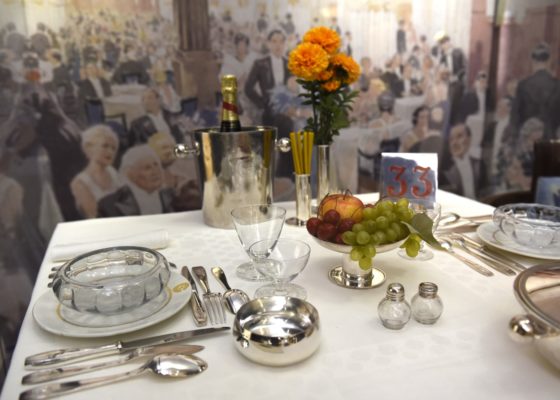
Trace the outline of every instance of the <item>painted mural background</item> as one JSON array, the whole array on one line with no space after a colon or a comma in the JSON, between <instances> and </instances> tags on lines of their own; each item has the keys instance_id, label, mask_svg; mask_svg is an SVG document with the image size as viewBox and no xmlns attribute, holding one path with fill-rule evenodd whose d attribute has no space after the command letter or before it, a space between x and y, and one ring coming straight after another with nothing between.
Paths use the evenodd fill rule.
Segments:
<instances>
[{"instance_id":1,"label":"painted mural background","mask_svg":"<svg viewBox=\"0 0 560 400\"><path fill-rule=\"evenodd\" d=\"M309 110L300 104L298 86L286 67L286 56L311 26L326 25L340 32L344 50L362 65L362 74L354 89L361 91L352 113L352 123L334 142L337 186L358 192L375 190L381 151L438 152L440 187L475 199L510 190L527 190L531 187L532 144L542 138L559 138L560 95L560 7L556 1L505 1L465 0L457 1L303 0L273 1L251 0L0 0L0 233L0 334L8 351L13 346L47 242L58 222L89 218L189 210L201 207L200 190L196 160L175 160L171 151L176 142L189 141L192 129L217 124L220 104L219 75L233 72L238 78L243 125L270 124L277 126L281 137L302 127ZM289 157L279 157L276 171L275 200L290 199L293 194L292 169Z\"/></svg>"}]
</instances>

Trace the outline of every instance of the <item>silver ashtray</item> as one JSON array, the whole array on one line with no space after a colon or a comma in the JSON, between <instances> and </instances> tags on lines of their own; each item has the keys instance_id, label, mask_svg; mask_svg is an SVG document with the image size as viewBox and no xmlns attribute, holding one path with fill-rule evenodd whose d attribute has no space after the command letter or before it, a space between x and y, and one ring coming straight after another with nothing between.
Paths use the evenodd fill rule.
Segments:
<instances>
[{"instance_id":1,"label":"silver ashtray","mask_svg":"<svg viewBox=\"0 0 560 400\"><path fill-rule=\"evenodd\" d=\"M306 301L292 297L274 296L272 297L258 298L243 305L237 313L233 325L233 334L237 350L248 359L257 363L272 366L284 366L296 363L304 360L311 356L318 348L320 343L320 333L319 314L315 307Z\"/></svg>"},{"instance_id":2,"label":"silver ashtray","mask_svg":"<svg viewBox=\"0 0 560 400\"><path fill-rule=\"evenodd\" d=\"M514 292L518 300L528 314L513 317L510 322L510 332L514 340L524 343L534 342L537 349L543 356L557 368L560 369L560 264L546 264L533 266L518 275L514 283Z\"/></svg>"}]
</instances>

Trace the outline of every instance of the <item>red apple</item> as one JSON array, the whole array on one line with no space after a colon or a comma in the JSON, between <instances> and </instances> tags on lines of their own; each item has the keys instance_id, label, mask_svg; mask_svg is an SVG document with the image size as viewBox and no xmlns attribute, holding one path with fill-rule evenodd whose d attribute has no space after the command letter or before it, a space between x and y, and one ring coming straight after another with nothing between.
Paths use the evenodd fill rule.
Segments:
<instances>
[{"instance_id":1,"label":"red apple","mask_svg":"<svg viewBox=\"0 0 560 400\"><path fill-rule=\"evenodd\" d=\"M336 210L339 214L341 219L351 218L356 223L361 221L363 217L362 212L364 205L360 199L348 193L342 194L337 194L327 195L321 202L319 208L319 218L323 219L326 214L329 210Z\"/></svg>"}]
</instances>

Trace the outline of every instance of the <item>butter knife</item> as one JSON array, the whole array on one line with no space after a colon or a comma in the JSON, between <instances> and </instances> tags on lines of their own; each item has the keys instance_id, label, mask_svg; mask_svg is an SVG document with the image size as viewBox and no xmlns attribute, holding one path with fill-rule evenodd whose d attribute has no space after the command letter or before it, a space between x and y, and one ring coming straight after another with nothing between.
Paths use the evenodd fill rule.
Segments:
<instances>
[{"instance_id":1,"label":"butter knife","mask_svg":"<svg viewBox=\"0 0 560 400\"><path fill-rule=\"evenodd\" d=\"M30 356L25 359L25 367L39 367L79 360L115 354L120 354L134 350L139 347L177 342L181 341L194 337L229 330L229 327L213 327L172 333L125 342L119 341L101 346L85 348L71 348L49 351L40 353Z\"/></svg>"},{"instance_id":2,"label":"butter knife","mask_svg":"<svg viewBox=\"0 0 560 400\"><path fill-rule=\"evenodd\" d=\"M123 355L116 359L109 361L104 361L91 364L81 365L75 365L61 366L38 370L26 375L22 379L22 384L33 384L49 382L50 381L80 374L108 368L125 364L143 357L151 357L161 354L178 353L188 355L196 353L204 349L204 346L194 345L158 345L150 346L140 347Z\"/></svg>"},{"instance_id":3,"label":"butter knife","mask_svg":"<svg viewBox=\"0 0 560 400\"><path fill-rule=\"evenodd\" d=\"M192 294L190 302L193 313L194 320L197 326L203 326L207 325L208 321L208 316L206 311L202 305L197 289L195 282L187 266L183 266L181 271L182 275L188 280L192 288Z\"/></svg>"}]
</instances>

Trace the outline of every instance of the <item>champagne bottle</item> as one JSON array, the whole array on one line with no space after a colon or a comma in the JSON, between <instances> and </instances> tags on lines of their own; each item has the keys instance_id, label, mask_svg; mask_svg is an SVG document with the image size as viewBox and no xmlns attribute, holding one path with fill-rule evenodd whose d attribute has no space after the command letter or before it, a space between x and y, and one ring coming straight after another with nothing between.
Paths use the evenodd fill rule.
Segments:
<instances>
[{"instance_id":1,"label":"champagne bottle","mask_svg":"<svg viewBox=\"0 0 560 400\"><path fill-rule=\"evenodd\" d=\"M237 104L237 78L233 75L224 75L221 79L222 105L221 126L220 131L225 132L234 132L241 131L241 127L239 119Z\"/></svg>"}]
</instances>

